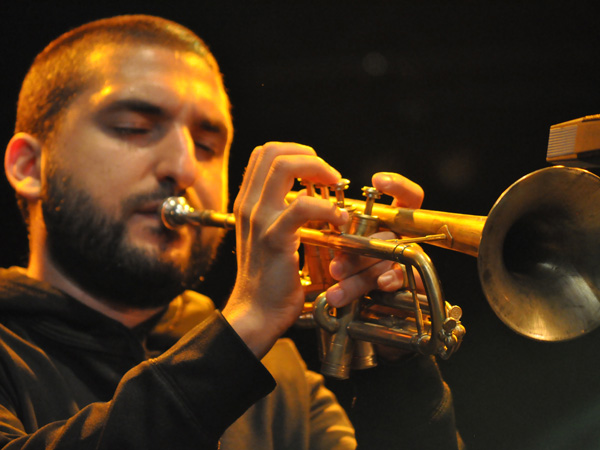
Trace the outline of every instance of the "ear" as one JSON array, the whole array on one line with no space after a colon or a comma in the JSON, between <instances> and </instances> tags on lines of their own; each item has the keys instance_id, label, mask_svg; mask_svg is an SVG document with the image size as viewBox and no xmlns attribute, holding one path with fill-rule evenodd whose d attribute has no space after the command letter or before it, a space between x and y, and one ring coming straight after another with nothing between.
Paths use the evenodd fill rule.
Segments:
<instances>
[{"instance_id":1,"label":"ear","mask_svg":"<svg viewBox=\"0 0 600 450\"><path fill-rule=\"evenodd\" d=\"M5 157L5 171L8 180L18 194L29 200L37 200L41 192L41 143L34 137L26 133L17 133L10 141L7 147Z\"/></svg>"}]
</instances>

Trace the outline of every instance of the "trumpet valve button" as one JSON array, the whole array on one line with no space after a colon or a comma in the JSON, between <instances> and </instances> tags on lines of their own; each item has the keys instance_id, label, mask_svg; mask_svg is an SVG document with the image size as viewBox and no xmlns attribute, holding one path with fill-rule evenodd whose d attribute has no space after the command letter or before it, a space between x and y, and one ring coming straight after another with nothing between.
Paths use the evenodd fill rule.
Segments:
<instances>
[{"instance_id":1,"label":"trumpet valve button","mask_svg":"<svg viewBox=\"0 0 600 450\"><path fill-rule=\"evenodd\" d=\"M334 192L336 197L336 203L339 208L345 208L345 198L344 191L349 188L350 181L343 178L335 184L330 187Z\"/></svg>"},{"instance_id":2,"label":"trumpet valve button","mask_svg":"<svg viewBox=\"0 0 600 450\"><path fill-rule=\"evenodd\" d=\"M449 307L447 315L449 317L458 321L461 319L462 315L462 310L459 306L455 305Z\"/></svg>"},{"instance_id":3,"label":"trumpet valve button","mask_svg":"<svg viewBox=\"0 0 600 450\"><path fill-rule=\"evenodd\" d=\"M458 321L457 320L450 317L449 316L444 322L442 326L443 330L447 333L451 333L456 327L458 325Z\"/></svg>"},{"instance_id":4,"label":"trumpet valve button","mask_svg":"<svg viewBox=\"0 0 600 450\"><path fill-rule=\"evenodd\" d=\"M366 197L365 208L363 214L368 215L372 215L372 211L375 200L381 198L381 192L376 189L375 187L365 186L362 188L363 196Z\"/></svg>"},{"instance_id":5,"label":"trumpet valve button","mask_svg":"<svg viewBox=\"0 0 600 450\"><path fill-rule=\"evenodd\" d=\"M299 184L305 187L307 195L313 197L315 196L315 184L307 180L300 178L298 178L298 180Z\"/></svg>"},{"instance_id":6,"label":"trumpet valve button","mask_svg":"<svg viewBox=\"0 0 600 450\"><path fill-rule=\"evenodd\" d=\"M321 198L325 199L329 199L330 197L330 195L329 186L323 185L317 185L315 186L319 189L321 196Z\"/></svg>"}]
</instances>

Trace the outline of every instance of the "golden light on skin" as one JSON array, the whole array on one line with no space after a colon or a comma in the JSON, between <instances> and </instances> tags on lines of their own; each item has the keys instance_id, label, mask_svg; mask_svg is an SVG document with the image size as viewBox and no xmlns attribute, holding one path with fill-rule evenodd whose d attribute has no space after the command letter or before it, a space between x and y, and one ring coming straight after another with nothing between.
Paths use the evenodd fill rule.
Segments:
<instances>
[{"instance_id":1,"label":"golden light on skin","mask_svg":"<svg viewBox=\"0 0 600 450\"><path fill-rule=\"evenodd\" d=\"M97 94L93 95L90 99L90 103L95 105L99 103L102 99L107 97L111 95L114 91L114 86L108 85L110 86L106 86L100 90Z\"/></svg>"},{"instance_id":2,"label":"golden light on skin","mask_svg":"<svg viewBox=\"0 0 600 450\"><path fill-rule=\"evenodd\" d=\"M219 87L219 101L230 109L229 99L219 73L213 69L205 58L192 52L176 52L171 54L183 68L182 73L190 69L197 72L207 80L212 79ZM214 98L214 87L211 82L205 81L198 84L197 80L182 76L170 80L171 87L183 98L194 96L198 99ZM92 52L88 58L88 62L93 66L99 66L98 71L103 74L105 80L110 78L114 65L106 65L106 60L122 57L127 58L131 57L126 45L120 49L108 48L101 46ZM156 56L157 47L151 45L136 50L135 58L144 61L153 61ZM93 104L97 104L105 100L116 90L114 86L107 85L91 98ZM230 145L232 137L228 135L228 140ZM143 79L144 73L139 74ZM230 121L229 116L226 121ZM119 56L122 51L123 55Z\"/></svg>"},{"instance_id":3,"label":"golden light on skin","mask_svg":"<svg viewBox=\"0 0 600 450\"><path fill-rule=\"evenodd\" d=\"M107 58L109 56L105 46L100 46L102 47L96 47L96 49L91 52L90 53L88 57L88 62L93 65L94 65L100 61Z\"/></svg>"},{"instance_id":4,"label":"golden light on skin","mask_svg":"<svg viewBox=\"0 0 600 450\"><path fill-rule=\"evenodd\" d=\"M218 108L226 113L220 118L227 129L225 152L221 157L223 162L220 169L220 180L221 202L217 205L204 205L192 186L186 190L186 195L193 207L218 208L226 212L228 203L228 185L227 181L229 152L233 134L229 109L229 101L220 76L208 63L204 58L191 52L170 53L182 70L176 70L176 75L167 79L169 88L178 95L166 97L162 86L162 68L154 62L161 51L153 46L138 48L132 56L126 45L120 49L111 53L110 57L114 59L128 61L133 57L142 61L143 71L139 73L128 72L128 77L137 81L125 89L118 70L119 64L104 65L98 70L104 73L103 86L88 98L93 111L117 99L132 96L150 96L160 103L168 98L195 99L197 104L191 108L201 110L205 107L204 103L211 104L217 100L217 104L224 105ZM214 169L199 164L198 179L210 180L215 178ZM100 60L109 56L109 52L100 50L89 61L98 65ZM158 68L160 82L145 79L154 68ZM188 142L187 148L193 148L193 140L187 129L184 137ZM190 77L189 72L195 72L197 76ZM113 71L115 71L118 81L114 79ZM175 110L180 106L172 105Z\"/></svg>"},{"instance_id":5,"label":"golden light on skin","mask_svg":"<svg viewBox=\"0 0 600 450\"><path fill-rule=\"evenodd\" d=\"M224 87L220 79L220 75L210 67L205 59L194 53L188 52L178 52L174 55L183 65L205 73L210 76L207 79L213 78L219 85L220 101L229 108L229 101ZM191 96L198 99L211 98L214 93L213 86L206 82L200 83L196 81L191 83L189 79L182 77L174 81L174 88L184 97ZM221 173L221 181L222 203L220 206L221 211L226 211L229 202L228 176L228 167L229 153L232 139L231 126L230 124ZM189 192L187 193L191 205L199 205L201 204L195 193ZM199 174L200 178L210 178L214 177L209 168L203 168ZM230 122L230 116L225 119Z\"/></svg>"},{"instance_id":6,"label":"golden light on skin","mask_svg":"<svg viewBox=\"0 0 600 450\"><path fill-rule=\"evenodd\" d=\"M206 59L192 52L176 52L175 57L185 65L198 71L207 72L213 75L220 86L220 90L221 101L229 107L229 99L226 94L225 88L219 74L209 65ZM186 78L181 78L175 82L175 88L186 95L193 91L195 98L210 98L211 88L207 83L190 83ZM222 182L222 200L221 211L226 211L229 202L228 175L228 165L230 148L233 136L230 130L227 139L227 143L225 153L223 157L224 162L222 168L221 178ZM197 200L193 194L190 199L192 206ZM199 177L209 177L210 173L200 173Z\"/></svg>"},{"instance_id":7,"label":"golden light on skin","mask_svg":"<svg viewBox=\"0 0 600 450\"><path fill-rule=\"evenodd\" d=\"M192 52L175 52L175 58L179 60L184 65L199 71L214 75L221 88L221 99L225 104L229 105L229 99L226 94L225 88L222 82L221 77L217 70L210 66L209 62L204 57ZM180 80L180 84L179 88L184 92L191 87L184 80ZM196 94L202 95L201 85L194 85L193 87Z\"/></svg>"},{"instance_id":8,"label":"golden light on skin","mask_svg":"<svg viewBox=\"0 0 600 450\"><path fill-rule=\"evenodd\" d=\"M174 87L177 92L186 97L192 95L198 98L209 98L209 96L213 90L209 84L205 82L204 83L200 83L196 81L192 82L188 78L181 77L174 82ZM221 101L224 101L224 92L221 92ZM212 72L204 62L203 63L208 71Z\"/></svg>"},{"instance_id":9,"label":"golden light on skin","mask_svg":"<svg viewBox=\"0 0 600 450\"><path fill-rule=\"evenodd\" d=\"M103 45L99 44L101 45L96 45L94 49L88 54L87 59L87 63L89 64L90 68L94 68L98 67L102 69L106 62L111 60L117 50L114 46L108 45Z\"/></svg>"},{"instance_id":10,"label":"golden light on skin","mask_svg":"<svg viewBox=\"0 0 600 450\"><path fill-rule=\"evenodd\" d=\"M222 211L226 211L228 206L229 200L228 176L229 167L228 165L229 159L229 153L230 143L229 141L224 159L224 163L223 163L221 179L223 180L222 187L222 197L223 201L222 206Z\"/></svg>"},{"instance_id":11,"label":"golden light on skin","mask_svg":"<svg viewBox=\"0 0 600 450\"><path fill-rule=\"evenodd\" d=\"M194 53L190 52L176 52L174 56L178 59L181 59L183 63L196 70L204 69L209 67L205 59Z\"/></svg>"},{"instance_id":12,"label":"golden light on skin","mask_svg":"<svg viewBox=\"0 0 600 450\"><path fill-rule=\"evenodd\" d=\"M229 151L229 146L228 146L223 157L223 162L221 172L221 177L220 177L222 201L220 207L220 211L223 212L227 211L229 200L228 173ZM202 208L202 203L196 192L193 188L188 188L185 195L190 205L195 208ZM202 168L197 176L200 178L213 178L214 174L210 172L210 168Z\"/></svg>"}]
</instances>

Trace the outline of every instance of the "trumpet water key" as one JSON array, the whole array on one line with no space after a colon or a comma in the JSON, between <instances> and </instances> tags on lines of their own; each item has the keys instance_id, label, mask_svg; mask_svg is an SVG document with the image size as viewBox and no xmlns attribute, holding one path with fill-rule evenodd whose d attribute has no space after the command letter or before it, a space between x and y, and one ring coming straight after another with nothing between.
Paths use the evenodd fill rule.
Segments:
<instances>
[{"instance_id":1,"label":"trumpet water key","mask_svg":"<svg viewBox=\"0 0 600 450\"><path fill-rule=\"evenodd\" d=\"M307 294L307 302L302 321L316 321L322 331L323 373L345 379L365 351L363 343L377 343L447 358L459 347L465 330L460 321L461 309L444 301L438 276L430 259L418 244L426 243L477 256L480 282L487 300L500 319L513 330L530 338L547 341L556 341L574 338L595 329L600 323L600 232L600 178L582 169L558 166L539 170L523 177L508 188L496 202L487 217L394 207L375 203L378 193L372 188L364 188L365 201L345 199L343 195L348 183L333 187L336 203L350 212L352 219L346 228L338 230L322 223L310 223L298 231L305 250L305 266L301 273ZM333 249L398 262L405 267L406 288L395 293L375 292L338 311L328 306L324 290L333 282L325 271ZM233 228L236 220L230 214L194 210L181 198L168 198L160 211L166 227L175 227L187 224ZM402 238L394 240L375 239L368 236L379 229L391 230ZM415 273L421 278L425 293L416 292ZM321 196L329 199L329 189L321 186ZM317 195L315 186L307 186L307 194ZM292 201L299 193L290 192L287 201ZM372 356L368 357L366 367L374 364Z\"/></svg>"}]
</instances>

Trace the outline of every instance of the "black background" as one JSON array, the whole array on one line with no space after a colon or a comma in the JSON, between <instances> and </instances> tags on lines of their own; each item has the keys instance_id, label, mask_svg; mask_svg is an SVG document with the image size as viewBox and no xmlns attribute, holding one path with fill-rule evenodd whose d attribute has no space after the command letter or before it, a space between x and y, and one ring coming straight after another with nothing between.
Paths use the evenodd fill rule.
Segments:
<instances>
[{"instance_id":1,"label":"black background","mask_svg":"<svg viewBox=\"0 0 600 450\"><path fill-rule=\"evenodd\" d=\"M509 2L392 1L264 2L161 2L125 0L118 2L3 1L0 7L2 77L0 111L0 138L7 143L11 136L19 85L34 55L61 32L93 19L123 13L159 14L190 27L208 42L221 65L232 101L236 133L232 154L230 190L233 199L251 148L269 140L288 140L309 144L351 181L350 195L358 198L361 186L369 184L371 174L380 170L401 172L425 188L427 209L485 215L503 190L520 177L544 166L549 127L553 124L600 112L597 65L599 37L598 20L585 3L549 1ZM435 262L449 301L462 306L467 333L462 348L450 361L439 363L454 393L459 428L469 448L600 448L600 433L595 418L600 416L597 345L600 331L566 343L550 344L530 341L509 331L492 313L480 289L474 258L433 248L430 253ZM0 181L0 265L26 264L26 239L7 181ZM229 239L206 290L218 300L226 295L233 275L232 243Z\"/></svg>"}]
</instances>

